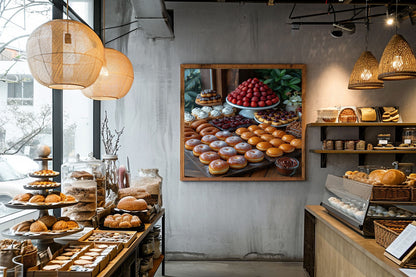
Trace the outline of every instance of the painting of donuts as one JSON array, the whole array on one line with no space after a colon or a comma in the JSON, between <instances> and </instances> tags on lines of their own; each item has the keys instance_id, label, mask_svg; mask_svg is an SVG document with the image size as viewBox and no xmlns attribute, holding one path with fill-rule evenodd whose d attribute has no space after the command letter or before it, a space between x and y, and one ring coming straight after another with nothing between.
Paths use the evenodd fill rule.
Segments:
<instances>
[{"instance_id":1,"label":"painting of donuts","mask_svg":"<svg viewBox=\"0 0 416 277\"><path fill-rule=\"evenodd\" d=\"M305 125L303 101L305 97L306 81L306 65L301 64L181 64L180 156L181 170L181 181L298 181L305 180Z\"/></svg>"}]
</instances>

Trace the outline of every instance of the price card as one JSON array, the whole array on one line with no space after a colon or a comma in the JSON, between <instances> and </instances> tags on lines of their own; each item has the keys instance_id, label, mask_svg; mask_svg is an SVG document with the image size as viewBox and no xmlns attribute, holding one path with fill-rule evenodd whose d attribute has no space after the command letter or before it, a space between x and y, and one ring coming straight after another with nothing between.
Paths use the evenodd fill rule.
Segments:
<instances>
[{"instance_id":1,"label":"price card","mask_svg":"<svg viewBox=\"0 0 416 277\"><path fill-rule=\"evenodd\" d=\"M387 145L388 144L388 140L379 140L379 144L383 145Z\"/></svg>"},{"instance_id":2,"label":"price card","mask_svg":"<svg viewBox=\"0 0 416 277\"><path fill-rule=\"evenodd\" d=\"M392 258L392 260L399 264L403 264L407 262L416 252L416 222L414 221L413 223L408 225L403 231L386 249L385 253L387 257Z\"/></svg>"},{"instance_id":3,"label":"price card","mask_svg":"<svg viewBox=\"0 0 416 277\"><path fill-rule=\"evenodd\" d=\"M404 144L411 144L412 142L412 140L410 139L405 139L404 142Z\"/></svg>"}]
</instances>

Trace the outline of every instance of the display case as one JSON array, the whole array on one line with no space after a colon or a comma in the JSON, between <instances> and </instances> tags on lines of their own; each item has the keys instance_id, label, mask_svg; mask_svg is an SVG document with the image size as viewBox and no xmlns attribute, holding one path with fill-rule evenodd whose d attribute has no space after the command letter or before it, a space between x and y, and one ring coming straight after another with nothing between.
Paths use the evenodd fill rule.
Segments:
<instances>
[{"instance_id":1,"label":"display case","mask_svg":"<svg viewBox=\"0 0 416 277\"><path fill-rule=\"evenodd\" d=\"M373 186L371 185L332 175L328 175L326 182L324 196L321 205L333 216L364 236L374 236L374 226L373 221L383 219L393 220L416 219L416 214L413 207L416 203L412 202L378 201L370 201L373 189Z\"/></svg>"}]
</instances>

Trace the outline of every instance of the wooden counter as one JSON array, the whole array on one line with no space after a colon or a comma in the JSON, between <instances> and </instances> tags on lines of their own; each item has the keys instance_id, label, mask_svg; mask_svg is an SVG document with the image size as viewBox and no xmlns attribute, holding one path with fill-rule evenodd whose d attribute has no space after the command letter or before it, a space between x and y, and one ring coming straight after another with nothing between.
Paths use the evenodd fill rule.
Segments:
<instances>
[{"instance_id":1,"label":"wooden counter","mask_svg":"<svg viewBox=\"0 0 416 277\"><path fill-rule=\"evenodd\" d=\"M402 277L406 275L399 271L400 267L385 257L384 256L384 248L377 244L374 239L365 238L336 219L327 213L324 207L318 206L305 206L305 213L304 255L304 267L311 277L315 276L320 277L334 276L375 277L385 277L389 276Z\"/></svg>"}]
</instances>

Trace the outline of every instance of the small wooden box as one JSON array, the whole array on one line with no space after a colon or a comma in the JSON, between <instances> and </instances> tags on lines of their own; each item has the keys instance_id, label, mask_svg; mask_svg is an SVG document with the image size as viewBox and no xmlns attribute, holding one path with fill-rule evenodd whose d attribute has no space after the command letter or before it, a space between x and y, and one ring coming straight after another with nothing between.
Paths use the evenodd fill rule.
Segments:
<instances>
[{"instance_id":1,"label":"small wooden box","mask_svg":"<svg viewBox=\"0 0 416 277\"><path fill-rule=\"evenodd\" d=\"M79 241L84 242L93 242L103 244L107 243L106 241L99 241L89 240L90 236L97 233L110 234L110 233L117 234L115 233L125 234L129 234L131 235L129 240L125 242L126 241L108 241L108 243L116 243L120 243L124 245L124 248L128 248L136 238L137 236L137 232L135 231L113 231L95 230L91 230L91 231L87 233L79 239Z\"/></svg>"},{"instance_id":2,"label":"small wooden box","mask_svg":"<svg viewBox=\"0 0 416 277\"><path fill-rule=\"evenodd\" d=\"M410 187L398 186L373 186L371 198L370 200L375 201L410 201L412 197L412 191Z\"/></svg>"}]
</instances>

